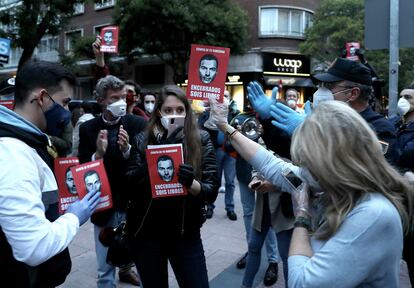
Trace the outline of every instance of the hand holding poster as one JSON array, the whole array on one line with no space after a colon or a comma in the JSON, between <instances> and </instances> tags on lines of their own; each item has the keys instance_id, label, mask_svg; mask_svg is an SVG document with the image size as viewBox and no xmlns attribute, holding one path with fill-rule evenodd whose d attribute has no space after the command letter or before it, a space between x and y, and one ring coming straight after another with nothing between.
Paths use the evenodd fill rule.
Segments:
<instances>
[{"instance_id":1,"label":"hand holding poster","mask_svg":"<svg viewBox=\"0 0 414 288\"><path fill-rule=\"evenodd\" d=\"M95 191L100 191L101 193L99 203L95 212L105 210L113 207L111 191L102 158L101 160L98 160L86 163L73 167L71 169L79 196L82 199L88 192Z\"/></svg>"},{"instance_id":2,"label":"hand holding poster","mask_svg":"<svg viewBox=\"0 0 414 288\"><path fill-rule=\"evenodd\" d=\"M68 205L72 203L78 199L78 195L76 189L76 187L72 173L71 168L79 164L78 157L68 157L66 158L56 158L54 162L55 171L55 175L57 180L58 187L59 201L59 213L62 214L66 211Z\"/></svg>"},{"instance_id":3,"label":"hand holding poster","mask_svg":"<svg viewBox=\"0 0 414 288\"><path fill-rule=\"evenodd\" d=\"M117 26L108 26L103 28L102 28L100 36L101 36L102 42L100 50L101 52L112 53L118 53L119 27Z\"/></svg>"},{"instance_id":4,"label":"hand holding poster","mask_svg":"<svg viewBox=\"0 0 414 288\"><path fill-rule=\"evenodd\" d=\"M218 102L222 103L223 99L228 65L230 53L230 49L221 47L199 45L193 44L191 47L191 51L188 77L187 98L197 100L208 100L208 98L215 98Z\"/></svg>"},{"instance_id":5,"label":"hand holding poster","mask_svg":"<svg viewBox=\"0 0 414 288\"><path fill-rule=\"evenodd\" d=\"M147 145L146 154L153 198L187 195L187 190L182 184L178 182L178 173L179 167L183 162L182 144L174 144L170 145Z\"/></svg>"}]
</instances>

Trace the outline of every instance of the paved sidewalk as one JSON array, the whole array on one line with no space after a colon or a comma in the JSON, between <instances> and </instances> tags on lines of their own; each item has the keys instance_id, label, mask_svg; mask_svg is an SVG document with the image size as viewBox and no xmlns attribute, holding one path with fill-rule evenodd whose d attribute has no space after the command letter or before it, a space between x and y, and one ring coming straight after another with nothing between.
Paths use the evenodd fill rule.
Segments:
<instances>
[{"instance_id":1,"label":"paved sidewalk","mask_svg":"<svg viewBox=\"0 0 414 288\"><path fill-rule=\"evenodd\" d=\"M235 197L236 212L238 216L238 221L230 221L226 216L224 208L224 194L219 194L216 204L215 214L213 218L208 220L203 226L202 231L202 236L207 264L209 280L211 288L237 288L241 286L242 279L244 270L238 270L234 268L237 261L247 251L240 199L238 186L236 186ZM95 252L93 236L93 227L90 222L81 227L81 231L76 237L70 246L70 250L73 263L72 271L64 284L59 287L64 288L91 288L96 287L95 279L96 275L96 267ZM255 288L261 288L265 287L262 283L264 273L267 266L267 262L265 257L263 257L261 267L256 277ZM404 262L401 269L400 288L409 288L410 286L405 264ZM271 288L281 288L285 287L283 278L282 265L279 265L279 281ZM170 287L174 288L178 287L170 267L169 271ZM136 287L131 285L118 282L117 287L126 288Z\"/></svg>"}]
</instances>

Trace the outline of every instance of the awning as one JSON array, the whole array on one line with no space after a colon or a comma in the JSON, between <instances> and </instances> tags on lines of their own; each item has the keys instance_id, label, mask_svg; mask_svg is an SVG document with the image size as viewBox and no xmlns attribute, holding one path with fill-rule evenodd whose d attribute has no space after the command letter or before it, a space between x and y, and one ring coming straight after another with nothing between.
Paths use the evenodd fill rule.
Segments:
<instances>
[{"instance_id":1,"label":"awning","mask_svg":"<svg viewBox=\"0 0 414 288\"><path fill-rule=\"evenodd\" d=\"M264 76L264 78L266 85L270 86L274 86L279 85L281 81L283 86L302 87L315 87L315 86L310 78L294 77L288 77L268 76Z\"/></svg>"}]
</instances>

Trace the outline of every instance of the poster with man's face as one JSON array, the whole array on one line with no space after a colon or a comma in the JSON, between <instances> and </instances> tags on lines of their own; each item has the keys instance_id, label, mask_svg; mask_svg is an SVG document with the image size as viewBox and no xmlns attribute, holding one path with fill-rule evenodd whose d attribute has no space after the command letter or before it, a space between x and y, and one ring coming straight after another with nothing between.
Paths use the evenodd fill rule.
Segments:
<instances>
[{"instance_id":1,"label":"poster with man's face","mask_svg":"<svg viewBox=\"0 0 414 288\"><path fill-rule=\"evenodd\" d=\"M119 26L108 26L103 28L102 28L100 36L101 36L101 46L100 50L101 52L110 53L118 53L119 30Z\"/></svg>"},{"instance_id":2,"label":"poster with man's face","mask_svg":"<svg viewBox=\"0 0 414 288\"><path fill-rule=\"evenodd\" d=\"M347 43L346 44L346 58L354 61L358 61L359 59L358 55L356 54L356 50L359 49L360 49L360 43L358 42L349 42Z\"/></svg>"},{"instance_id":3,"label":"poster with man's face","mask_svg":"<svg viewBox=\"0 0 414 288\"><path fill-rule=\"evenodd\" d=\"M85 163L71 168L72 175L78 192L81 199L88 193L95 192L100 192L101 194L99 202L96 211L100 211L108 209L112 207L112 197L109 183L105 169L102 159L94 161Z\"/></svg>"},{"instance_id":4,"label":"poster with man's face","mask_svg":"<svg viewBox=\"0 0 414 288\"><path fill-rule=\"evenodd\" d=\"M187 94L187 98L197 100L208 100L208 98L214 98L220 102L223 102L223 97L225 89L225 85L227 72L227 68L230 54L230 49L228 48L193 44L191 47L190 63L189 65Z\"/></svg>"},{"instance_id":5,"label":"poster with man's face","mask_svg":"<svg viewBox=\"0 0 414 288\"><path fill-rule=\"evenodd\" d=\"M54 163L56 180L57 179L59 199L59 213L63 214L66 210L68 205L69 205L78 199L78 196L72 172L71 173L71 168L79 164L78 157L67 157L65 158L56 158Z\"/></svg>"},{"instance_id":6,"label":"poster with man's face","mask_svg":"<svg viewBox=\"0 0 414 288\"><path fill-rule=\"evenodd\" d=\"M153 198L187 195L187 190L182 184L178 182L178 175L179 165L183 163L182 144L172 144L170 145L148 145L146 151L146 155L148 166L148 170L150 178L151 188Z\"/></svg>"}]
</instances>

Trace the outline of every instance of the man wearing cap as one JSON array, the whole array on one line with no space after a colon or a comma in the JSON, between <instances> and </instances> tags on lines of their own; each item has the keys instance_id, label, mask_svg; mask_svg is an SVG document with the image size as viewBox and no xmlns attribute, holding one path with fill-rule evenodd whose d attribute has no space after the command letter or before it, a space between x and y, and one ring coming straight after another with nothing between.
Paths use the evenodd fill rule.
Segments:
<instances>
[{"instance_id":1,"label":"man wearing cap","mask_svg":"<svg viewBox=\"0 0 414 288\"><path fill-rule=\"evenodd\" d=\"M337 58L333 63L326 73L317 74L313 77L324 84L324 93L330 95L324 95L324 100L336 100L348 103L350 107L357 111L370 125L379 139L388 163L395 164L396 156L395 146L396 142L396 132L393 124L381 115L372 110L369 105L369 101L372 91L372 81L371 70L367 67L359 62L341 58ZM297 113L288 107L280 103L276 103L270 106L270 115L274 118L273 125L290 135L292 135L297 126L307 117ZM262 101L260 93L256 93L251 97L249 93L249 99L252 98L257 101Z\"/></svg>"},{"instance_id":2,"label":"man wearing cap","mask_svg":"<svg viewBox=\"0 0 414 288\"><path fill-rule=\"evenodd\" d=\"M396 132L392 123L376 112L369 106L369 102L372 92L372 78L370 69L361 63L347 59L341 58L337 58L327 72L315 75L314 78L322 82L333 94L333 99L347 103L363 117L368 122L375 132L381 143L385 156L390 163L394 165L396 158L395 150L396 136Z\"/></svg>"}]
</instances>

